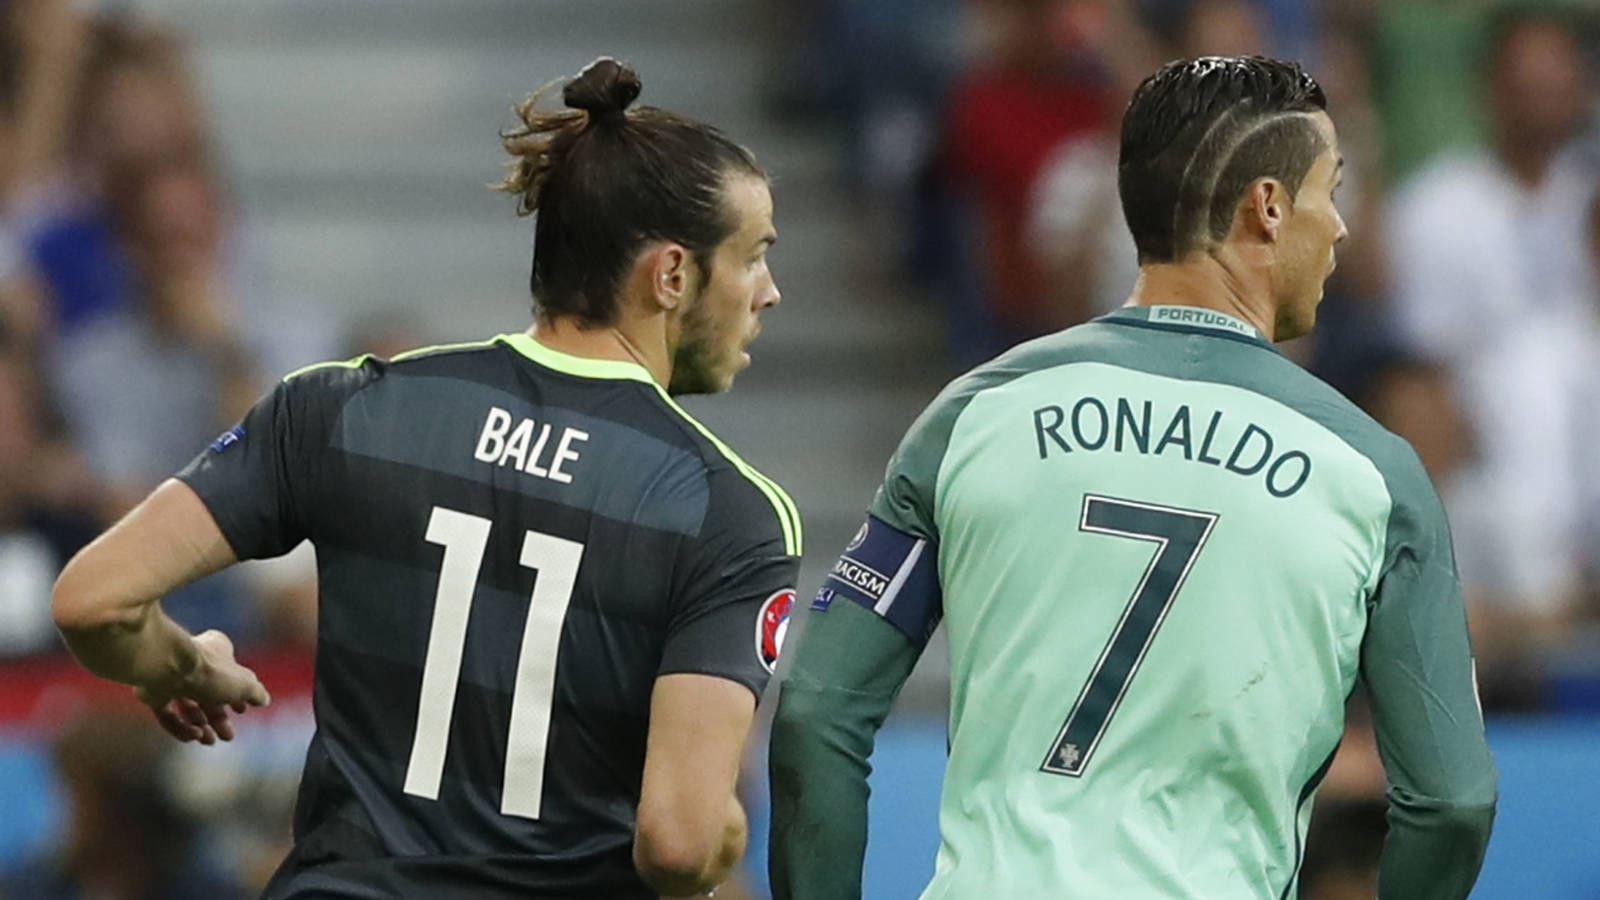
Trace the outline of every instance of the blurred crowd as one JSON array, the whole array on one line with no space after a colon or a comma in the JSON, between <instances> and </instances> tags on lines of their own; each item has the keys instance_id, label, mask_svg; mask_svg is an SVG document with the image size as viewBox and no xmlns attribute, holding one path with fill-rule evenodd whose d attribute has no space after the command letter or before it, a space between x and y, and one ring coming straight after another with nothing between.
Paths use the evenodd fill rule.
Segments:
<instances>
[{"instance_id":1,"label":"blurred crowd","mask_svg":"<svg viewBox=\"0 0 1600 900\"><path fill-rule=\"evenodd\" d=\"M1600 431L1600 147L1592 122L1596 103L1594 22L1579 5L1540 0L793 0L772 6L782 25L769 101L778 115L835 129L842 174L948 324L951 366L970 366L1019 341L1088 319L1123 302L1138 266L1118 208L1115 167L1119 113L1136 83L1167 58L1253 51L1303 60L1326 88L1347 168L1339 202L1351 232L1324 300L1319 333L1286 350L1416 446L1450 513L1477 649L1483 700L1490 710L1600 708L1594 625L1600 613L1600 466L1590 465ZM66 0L10 0L0 5L0 663L60 652L48 611L49 587L69 556L223 431L281 374L309 362L421 343L378 327L282 320L270 285L252 276L251 251L184 44L178 33L129 16L87 15ZM44 856L0 877L0 897L222 897L260 880L268 853L197 852L193 798L178 779L149 779L169 751L142 722L101 714L74 720L52 746L67 793L65 834ZM239 643L307 648L315 630L315 590L304 548L285 562L225 572L168 599L166 607L191 628L224 627ZM1357 706L1350 739L1328 782L1306 861L1307 898L1367 897L1381 824L1381 777ZM246 807L258 821L231 832L282 835L287 786Z\"/></svg>"},{"instance_id":2,"label":"blurred crowd","mask_svg":"<svg viewBox=\"0 0 1600 900\"><path fill-rule=\"evenodd\" d=\"M48 612L52 581L71 555L207 446L271 386L274 375L343 352L335 331L277 319L271 289L250 276L249 257L184 43L176 32L127 15L89 15L65 0L9 0L0 6L0 667L62 652ZM24 861L0 859L0 896L49 900L91 897L113 900L241 896L271 871L260 862L281 855L294 782L273 783L260 801L207 811L204 798L182 788L195 769L165 779L174 752L127 701L58 713L44 730L63 792L61 835ZM306 654L315 628L315 590L309 555L304 549L285 561L247 566L209 578L167 598L166 607L190 628L222 627L242 643ZM260 854L216 850L216 835L264 835ZM217 827L201 848L195 825L202 820Z\"/></svg>"},{"instance_id":3,"label":"blurred crowd","mask_svg":"<svg viewBox=\"0 0 1600 900\"><path fill-rule=\"evenodd\" d=\"M0 656L23 656L57 648L46 601L55 574L74 551L189 461L270 387L270 376L337 351L297 339L304 329L272 321L272 299L250 278L221 166L181 40L171 32L129 17L84 16L62 0L17 0L5 4L0 25ZM223 627L244 640L305 640L306 567L303 562L215 576L168 600L177 617L194 627Z\"/></svg>"}]
</instances>

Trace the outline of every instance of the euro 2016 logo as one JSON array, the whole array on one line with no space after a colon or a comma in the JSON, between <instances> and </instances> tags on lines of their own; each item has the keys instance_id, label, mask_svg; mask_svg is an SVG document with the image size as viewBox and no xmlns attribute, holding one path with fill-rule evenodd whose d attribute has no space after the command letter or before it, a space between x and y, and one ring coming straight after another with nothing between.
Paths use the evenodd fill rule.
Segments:
<instances>
[{"instance_id":1,"label":"euro 2016 logo","mask_svg":"<svg viewBox=\"0 0 1600 900\"><path fill-rule=\"evenodd\" d=\"M759 612L756 631L756 649L761 662L769 673L774 671L787 630L792 608L796 597L795 589L787 588L775 592L764 601Z\"/></svg>"}]
</instances>

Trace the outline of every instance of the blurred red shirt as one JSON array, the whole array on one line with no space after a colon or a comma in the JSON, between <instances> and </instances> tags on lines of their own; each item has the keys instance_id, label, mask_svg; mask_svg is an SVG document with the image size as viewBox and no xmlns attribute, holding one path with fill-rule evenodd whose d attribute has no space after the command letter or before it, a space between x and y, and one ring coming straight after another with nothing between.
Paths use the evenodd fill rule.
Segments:
<instances>
[{"instance_id":1,"label":"blurred red shirt","mask_svg":"<svg viewBox=\"0 0 1600 900\"><path fill-rule=\"evenodd\" d=\"M952 93L946 154L951 176L982 218L987 246L983 248L993 313L1000 323L1012 329L1041 332L1060 327L1045 308L1045 292L1039 267L1025 240L1034 183L1044 165L1062 141L1109 127L1111 115L1111 91L1101 80L1066 65L1050 71L992 67L973 70L957 83Z\"/></svg>"}]
</instances>

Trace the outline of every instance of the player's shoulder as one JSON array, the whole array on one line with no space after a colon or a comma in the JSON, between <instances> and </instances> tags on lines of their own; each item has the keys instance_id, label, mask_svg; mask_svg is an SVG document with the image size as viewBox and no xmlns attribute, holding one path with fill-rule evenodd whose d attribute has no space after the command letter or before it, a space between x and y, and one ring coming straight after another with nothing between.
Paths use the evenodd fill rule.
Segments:
<instances>
[{"instance_id":1,"label":"player's shoulder","mask_svg":"<svg viewBox=\"0 0 1600 900\"><path fill-rule=\"evenodd\" d=\"M1374 465L1387 481L1402 480L1409 481L1420 475L1425 479L1420 460L1409 442L1380 423L1351 399L1319 377L1284 356L1274 354L1264 380L1266 386L1278 385L1276 389L1264 392L1326 428Z\"/></svg>"},{"instance_id":2,"label":"player's shoulder","mask_svg":"<svg viewBox=\"0 0 1600 900\"><path fill-rule=\"evenodd\" d=\"M797 508L783 487L757 470L679 404L641 367L633 363L578 357L556 351L522 334L508 334L477 342L424 348L394 357L387 365L392 372L422 375L440 375L490 382L517 377L531 361L539 375L543 391L552 402L588 412L676 451L667 453L669 472L663 472L658 480L665 485L694 481L705 485L710 494L711 514L752 532L775 534L795 556L801 548L801 525ZM590 407L595 389L606 392L604 417Z\"/></svg>"},{"instance_id":3,"label":"player's shoulder","mask_svg":"<svg viewBox=\"0 0 1600 900\"><path fill-rule=\"evenodd\" d=\"M372 382L382 377L387 367L387 362L372 354L362 354L348 359L318 362L298 368L283 375L278 386L279 392L301 404L321 402L334 403L353 395Z\"/></svg>"},{"instance_id":4,"label":"player's shoulder","mask_svg":"<svg viewBox=\"0 0 1600 900\"><path fill-rule=\"evenodd\" d=\"M1428 481L1416 454L1406 441L1383 426L1348 397L1258 337L1217 331L1154 331L1146 327L1124 327L1126 320L1098 319L1019 346L977 371L986 372L989 381L1079 362L1097 362L1157 375L1210 382L1244 389L1320 426L1374 467L1388 485L1391 495L1412 494Z\"/></svg>"},{"instance_id":5,"label":"player's shoulder","mask_svg":"<svg viewBox=\"0 0 1600 900\"><path fill-rule=\"evenodd\" d=\"M1381 424L1355 402L1322 379L1281 354L1264 349L1251 358L1249 366L1217 379L1248 389L1275 402L1318 425L1372 466L1382 479L1392 502L1429 505L1438 503L1433 488L1419 457L1408 441Z\"/></svg>"},{"instance_id":6,"label":"player's shoulder","mask_svg":"<svg viewBox=\"0 0 1600 900\"><path fill-rule=\"evenodd\" d=\"M1105 345L1121 336L1115 329L1105 329L1096 322L1089 322L1021 343L991 359L972 368L948 382L925 408L908 433L912 439L937 439L949 432L962 412L980 394L1004 387L1027 375L1074 362L1097 361L1105 357Z\"/></svg>"},{"instance_id":7,"label":"player's shoulder","mask_svg":"<svg viewBox=\"0 0 1600 900\"><path fill-rule=\"evenodd\" d=\"M675 432L687 446L692 447L710 490L712 504L710 513L724 529L743 530L752 538L781 541L788 555L799 556L803 551L803 526L797 506L784 488L744 460L737 452L686 410L657 385L654 391L655 409L661 423Z\"/></svg>"},{"instance_id":8,"label":"player's shoulder","mask_svg":"<svg viewBox=\"0 0 1600 900\"><path fill-rule=\"evenodd\" d=\"M392 374L439 374L450 370L481 365L482 357L497 355L498 337L480 341L426 346L403 352L386 359L371 353L362 354L349 359L318 362L293 370L282 377L281 382L302 391L326 390L352 392L373 383L383 381Z\"/></svg>"}]
</instances>

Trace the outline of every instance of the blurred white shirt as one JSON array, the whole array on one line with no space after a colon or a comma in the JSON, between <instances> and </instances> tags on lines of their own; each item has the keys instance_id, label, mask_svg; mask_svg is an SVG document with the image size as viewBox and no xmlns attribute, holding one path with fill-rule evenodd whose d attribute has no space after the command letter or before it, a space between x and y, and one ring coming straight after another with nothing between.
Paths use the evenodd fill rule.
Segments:
<instances>
[{"instance_id":1,"label":"blurred white shirt","mask_svg":"<svg viewBox=\"0 0 1600 900\"><path fill-rule=\"evenodd\" d=\"M1520 185L1494 158L1486 154L1458 155L1437 160L1400 188L1389 205L1389 243L1397 324L1413 345L1435 359L1449 363L1462 362L1534 311L1584 312L1593 307L1597 280L1589 251L1587 211L1596 187L1595 175L1575 151L1558 157L1542 187L1531 191Z\"/></svg>"},{"instance_id":2,"label":"blurred white shirt","mask_svg":"<svg viewBox=\"0 0 1600 900\"><path fill-rule=\"evenodd\" d=\"M1087 243L1095 258L1088 293L1091 315L1103 315L1126 303L1139 273L1137 250L1121 209L1117 180L1118 147L1114 136L1097 134L1064 141L1041 170L1034 184L1029 226L1029 241L1040 259L1055 259Z\"/></svg>"},{"instance_id":3,"label":"blurred white shirt","mask_svg":"<svg viewBox=\"0 0 1600 900\"><path fill-rule=\"evenodd\" d=\"M1477 444L1476 483L1452 511L1462 545L1462 572L1474 571L1505 603L1545 609L1564 600L1578 582L1588 516L1583 497L1591 461L1584 457L1579 437L1592 374L1600 363L1599 292L1589 248L1587 213L1595 188L1594 176L1575 153L1561 157L1540 189L1526 190L1488 154L1441 158L1398 190L1390 206L1389 233L1396 325L1413 350L1450 367L1456 392Z\"/></svg>"}]
</instances>

